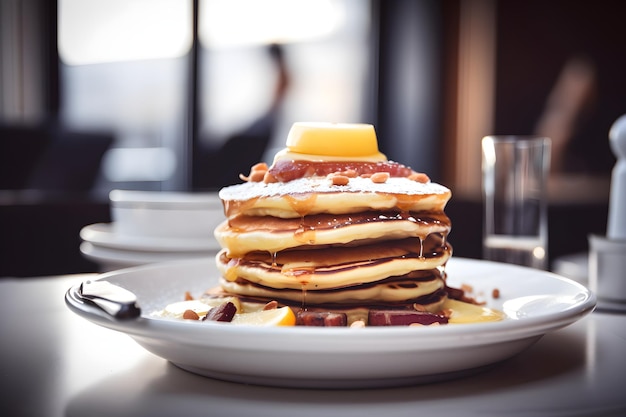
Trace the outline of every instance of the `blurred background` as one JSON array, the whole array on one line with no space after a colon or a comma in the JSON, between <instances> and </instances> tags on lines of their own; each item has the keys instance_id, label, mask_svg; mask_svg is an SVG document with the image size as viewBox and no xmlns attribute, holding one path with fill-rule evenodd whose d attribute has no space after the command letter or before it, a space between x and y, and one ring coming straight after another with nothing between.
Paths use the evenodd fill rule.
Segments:
<instances>
[{"instance_id":1,"label":"blurred background","mask_svg":"<svg viewBox=\"0 0 626 417\"><path fill-rule=\"evenodd\" d=\"M0 0L0 276L27 276L96 271L97 266L79 254L79 231L87 224L110 221L108 193L113 189L204 192L238 182L238 175L260 160L268 161L283 144L290 126L295 121L363 122L375 124L382 153L450 187L454 193L446 211L454 223L451 239L457 256L480 258L482 232L480 139L488 134L542 134L553 138L552 174L549 197L550 259L586 250L588 233L605 234L611 168L615 161L607 143L610 125L626 111L626 25L626 3L620 0L526 0L178 0Z\"/></svg>"}]
</instances>

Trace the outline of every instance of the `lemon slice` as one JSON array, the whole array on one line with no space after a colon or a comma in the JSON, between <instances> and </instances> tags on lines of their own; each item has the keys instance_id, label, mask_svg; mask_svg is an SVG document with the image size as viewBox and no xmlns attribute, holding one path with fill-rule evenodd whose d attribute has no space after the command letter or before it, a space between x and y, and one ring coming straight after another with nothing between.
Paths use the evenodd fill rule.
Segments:
<instances>
[{"instance_id":1,"label":"lemon slice","mask_svg":"<svg viewBox=\"0 0 626 417\"><path fill-rule=\"evenodd\" d=\"M237 325L273 326L294 326L296 322L296 317L290 307L287 306L274 309L257 311L248 313L236 314L231 323Z\"/></svg>"}]
</instances>

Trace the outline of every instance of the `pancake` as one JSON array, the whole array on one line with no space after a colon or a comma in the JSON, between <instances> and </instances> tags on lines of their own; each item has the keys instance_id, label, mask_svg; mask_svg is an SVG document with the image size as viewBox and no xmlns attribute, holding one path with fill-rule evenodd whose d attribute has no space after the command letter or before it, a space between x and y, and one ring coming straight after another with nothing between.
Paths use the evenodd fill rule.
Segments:
<instances>
[{"instance_id":1,"label":"pancake","mask_svg":"<svg viewBox=\"0 0 626 417\"><path fill-rule=\"evenodd\" d=\"M305 177L283 183L248 182L223 188L218 193L223 202L226 216L230 218L237 215L262 216L271 216L281 218L299 218L303 216L322 213L337 214L356 213L373 210L388 211L393 209L408 212L442 212L451 196L450 189L433 182L425 183L402 177L391 177L384 183L375 183L370 178L358 177L353 178L345 185L335 185L326 177Z\"/></svg>"},{"instance_id":2,"label":"pancake","mask_svg":"<svg viewBox=\"0 0 626 417\"><path fill-rule=\"evenodd\" d=\"M339 288L382 280L394 276L401 276L414 271L434 269L445 264L451 255L452 249L442 236L429 235L427 239L410 238L401 240L378 242L368 245L321 248L313 250L287 250L272 254L265 252L251 252L241 257L231 257L225 248L216 255L217 269L227 281L235 281L241 279L276 289L318 290Z\"/></svg>"},{"instance_id":3,"label":"pancake","mask_svg":"<svg viewBox=\"0 0 626 417\"><path fill-rule=\"evenodd\" d=\"M449 218L443 213L410 213L379 211L366 211L366 212L338 215L322 214L286 219L267 216L254 216L240 215L232 217L218 226L215 231L215 236L221 246L228 249L229 255L238 256L254 251L266 251L272 253L303 246L352 245L361 245L376 240L383 241L417 237L424 239L429 235L437 233L447 235L451 227Z\"/></svg>"},{"instance_id":4,"label":"pancake","mask_svg":"<svg viewBox=\"0 0 626 417\"><path fill-rule=\"evenodd\" d=\"M418 303L425 298L445 288L445 283L439 270L431 271L418 271L399 277L394 277L370 283L326 290L278 289L264 286L242 279L234 281L228 281L222 278L220 284L225 291L247 297L254 297L266 299L272 299L293 304L346 306L351 305L388 306L396 304Z\"/></svg>"}]
</instances>

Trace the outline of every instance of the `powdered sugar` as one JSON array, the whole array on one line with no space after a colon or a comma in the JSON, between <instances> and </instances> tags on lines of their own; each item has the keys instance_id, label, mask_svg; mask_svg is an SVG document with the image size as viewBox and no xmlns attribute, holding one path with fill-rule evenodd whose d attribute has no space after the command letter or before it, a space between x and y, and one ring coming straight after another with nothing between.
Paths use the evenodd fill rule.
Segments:
<instances>
[{"instance_id":1,"label":"powdered sugar","mask_svg":"<svg viewBox=\"0 0 626 417\"><path fill-rule=\"evenodd\" d=\"M359 193L375 193L417 195L446 194L451 191L446 187L434 182L422 183L402 177L393 177L382 183L373 183L370 178L352 177L347 185L333 185L327 177L306 177L283 183L248 182L223 188L219 193L219 197L224 200L235 201L242 201L253 198L312 193L338 193L342 192Z\"/></svg>"}]
</instances>

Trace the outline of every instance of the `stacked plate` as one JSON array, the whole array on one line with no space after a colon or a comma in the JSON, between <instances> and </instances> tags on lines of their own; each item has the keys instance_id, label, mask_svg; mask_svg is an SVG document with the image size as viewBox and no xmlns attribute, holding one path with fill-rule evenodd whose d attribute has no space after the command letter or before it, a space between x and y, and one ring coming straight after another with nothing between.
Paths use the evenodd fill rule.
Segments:
<instances>
[{"instance_id":1,"label":"stacked plate","mask_svg":"<svg viewBox=\"0 0 626 417\"><path fill-rule=\"evenodd\" d=\"M217 225L225 219L222 204L216 193L190 193L113 190L110 195L112 223L99 223L86 226L79 232L82 240L80 250L84 256L100 265L103 272L126 267L173 260L213 257L219 251L219 246L213 235L213 231Z\"/></svg>"}]
</instances>

